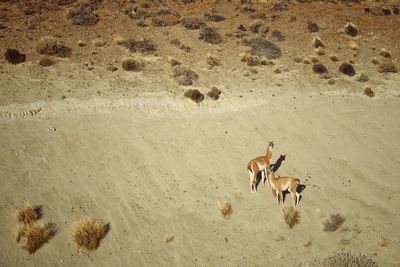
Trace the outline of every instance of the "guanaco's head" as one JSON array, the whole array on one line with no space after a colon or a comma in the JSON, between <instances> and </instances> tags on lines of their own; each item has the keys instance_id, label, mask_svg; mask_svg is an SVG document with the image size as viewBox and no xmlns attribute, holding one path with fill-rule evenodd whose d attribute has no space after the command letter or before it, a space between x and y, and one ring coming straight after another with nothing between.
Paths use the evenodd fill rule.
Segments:
<instances>
[{"instance_id":1,"label":"guanaco's head","mask_svg":"<svg viewBox=\"0 0 400 267\"><path fill-rule=\"evenodd\" d=\"M274 145L273 141L270 141L268 145L266 153L269 154L267 153L271 152L274 146Z\"/></svg>"}]
</instances>

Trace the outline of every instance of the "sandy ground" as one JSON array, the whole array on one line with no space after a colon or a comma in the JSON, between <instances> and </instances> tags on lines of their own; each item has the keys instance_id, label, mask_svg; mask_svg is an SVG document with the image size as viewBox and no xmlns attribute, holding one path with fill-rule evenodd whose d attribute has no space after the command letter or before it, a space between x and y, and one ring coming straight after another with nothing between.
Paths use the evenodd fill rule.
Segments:
<instances>
[{"instance_id":1,"label":"sandy ground","mask_svg":"<svg viewBox=\"0 0 400 267\"><path fill-rule=\"evenodd\" d=\"M53 112L58 103L46 104L36 116L1 120L1 213L2 226L0 230L1 250L0 258L4 266L69 266L76 265L95 266L124 265L128 263L143 266L155 265L242 266L288 266L313 264L313 260L343 249L362 252L375 259L380 266L393 266L400 263L398 252L400 241L396 228L400 221L398 210L400 204L398 178L400 151L398 143L399 129L399 97L369 99L361 96L311 93L306 94L294 92L254 99L254 105L244 105L247 101L226 96L216 104L196 107L188 100L174 99L167 95L147 95L129 103L120 103L119 108L111 108L107 100L77 101L69 103L70 111ZM275 140L274 161L281 154L288 154L278 173L299 177L306 187L302 193L303 197L298 207L301 215L301 223L292 229L287 226L270 190L261 185L257 193L250 193L246 164L248 160L264 152L268 140ZM13 208L26 201L42 204L46 220L56 223L60 230L55 238L31 256L16 247L14 233L16 225ZM98 250L91 254L78 253L71 239L71 223L85 214L110 222L112 229ZM343 228L331 233L322 231L321 217L340 212L346 219ZM222 218L217 207L218 199L231 202L234 211L229 219ZM378 243L383 236L390 241L388 247L380 247ZM89 106L103 107L101 112L94 109L82 109ZM173 242L165 243L165 236L174 236Z\"/></svg>"},{"instance_id":2,"label":"sandy ground","mask_svg":"<svg viewBox=\"0 0 400 267\"><path fill-rule=\"evenodd\" d=\"M256 5L258 11L266 12L265 22L273 29L282 30L286 41L275 41L269 32L267 38L282 48L282 57L267 66L247 66L238 56L247 49L232 35L241 23L248 27L253 21L249 14L237 13L234 3L221 1L203 1L179 7L178 2L165 2L184 16L214 11L227 17L226 21L219 23L207 22L222 34L224 41L219 45L206 44L197 38L199 31L187 31L180 25L162 28L149 26L142 28L122 13L128 2L105 0L99 9L100 23L87 28L70 24L66 17L68 7L38 12L28 16L23 15L20 1L2 1L0 11L0 48L14 47L27 54L27 62L13 66L0 58L0 246L0 266L317 266L318 260L339 251L359 252L376 261L379 266L400 266L400 245L399 224L400 189L398 174L400 170L400 75L396 73L380 73L370 59L387 60L379 56L379 48L385 48L392 52L391 61L399 67L399 17L363 12L366 3L374 7L375 2L344 4L312 3L292 3L289 10L271 11L268 6ZM257 193L251 193L246 165L249 160L264 154L270 140L275 142L273 162L282 154L288 155L277 174L298 177L305 188L298 206L301 222L291 230L283 219L281 209L267 186L260 184ZM33 255L20 249L15 241L16 222L15 209L26 202L43 206L43 221L54 223L59 231L53 238ZM111 230L96 251L89 253L78 251L72 239L72 224L85 215L111 223ZM40 57L35 50L35 43L41 36L58 35L73 50L70 58L57 58L55 65L44 68L37 64ZM159 47L155 55L132 54L112 41L116 36L152 38ZM311 71L312 64L294 63L294 57L316 56L310 40L317 34L326 42L326 53L317 57L328 68L330 77L321 77ZM198 73L200 78L190 87L179 86L172 76L173 69L168 62L170 55ZM199 105L182 96L185 89L198 89L204 94L215 85L223 92L217 101L207 98ZM323 232L323 219L339 212L346 220L336 232ZM142 72L126 72L121 69L121 61L129 56L146 61ZM362 32L354 38L340 32L346 21L354 21ZM339 63L353 61L357 74L349 78L338 71ZM226 201L232 204L233 212L228 218L222 218L217 201ZM306 26L309 19L327 27L316 34L309 33ZM192 53L183 52L169 43L175 37L191 47ZM221 59L221 65L210 69L205 59L208 52ZM105 47L94 47L92 40L99 37L106 39ZM375 97L369 98L363 92L367 86L375 92ZM370 78L364 84L356 80L362 72ZM360 48L355 52L347 45L350 40L355 41ZM338 64L329 59L329 54L339 55ZM77 41L82 39L88 46L78 47ZM106 70L110 66L117 66L116 72ZM388 241L386 247L379 244L384 238ZM287 195L285 204L291 204L291 196Z\"/></svg>"}]
</instances>

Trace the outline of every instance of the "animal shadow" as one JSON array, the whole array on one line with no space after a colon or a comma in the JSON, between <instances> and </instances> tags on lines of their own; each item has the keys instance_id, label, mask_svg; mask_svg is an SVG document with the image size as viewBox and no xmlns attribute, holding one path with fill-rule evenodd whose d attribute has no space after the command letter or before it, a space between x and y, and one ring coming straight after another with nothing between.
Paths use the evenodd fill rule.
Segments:
<instances>
[{"instance_id":1,"label":"animal shadow","mask_svg":"<svg viewBox=\"0 0 400 267\"><path fill-rule=\"evenodd\" d=\"M274 172L278 171L278 170L280 167L283 161L286 160L286 155L279 155L281 156L277 159L275 163L270 165L270 170L272 170Z\"/></svg>"}]
</instances>

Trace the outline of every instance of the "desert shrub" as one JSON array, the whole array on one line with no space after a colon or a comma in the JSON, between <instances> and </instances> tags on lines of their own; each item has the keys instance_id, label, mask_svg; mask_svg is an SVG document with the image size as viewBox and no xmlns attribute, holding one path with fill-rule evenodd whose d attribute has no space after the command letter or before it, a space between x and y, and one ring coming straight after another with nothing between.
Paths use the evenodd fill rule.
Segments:
<instances>
[{"instance_id":1,"label":"desert shrub","mask_svg":"<svg viewBox=\"0 0 400 267\"><path fill-rule=\"evenodd\" d=\"M223 41L221 36L216 30L212 28L207 26L203 26L202 28L201 26L201 31L199 35L199 39L200 39L207 43L214 44L219 44Z\"/></svg>"},{"instance_id":2,"label":"desert shrub","mask_svg":"<svg viewBox=\"0 0 400 267\"><path fill-rule=\"evenodd\" d=\"M197 103L199 103L203 101L204 100L204 96L199 90L195 89L194 90L190 89L186 91L185 90L184 96L191 99L193 101Z\"/></svg>"},{"instance_id":3,"label":"desert shrub","mask_svg":"<svg viewBox=\"0 0 400 267\"><path fill-rule=\"evenodd\" d=\"M45 224L34 222L33 223L25 224L17 229L16 238L18 245L22 248L26 250L31 254L36 252L41 246L49 241L57 232L56 228L54 224Z\"/></svg>"},{"instance_id":4,"label":"desert shrub","mask_svg":"<svg viewBox=\"0 0 400 267\"><path fill-rule=\"evenodd\" d=\"M186 29L191 30L199 29L206 24L200 19L195 17L187 17L182 19L181 20L180 22Z\"/></svg>"},{"instance_id":5,"label":"desert shrub","mask_svg":"<svg viewBox=\"0 0 400 267\"><path fill-rule=\"evenodd\" d=\"M369 97L371 98L375 96L375 94L373 90L369 87L368 87L364 89L364 94Z\"/></svg>"},{"instance_id":6,"label":"desert shrub","mask_svg":"<svg viewBox=\"0 0 400 267\"><path fill-rule=\"evenodd\" d=\"M160 17L156 17L152 18L152 25L156 27L160 27L173 26L179 23L179 19L172 15L168 15L166 16Z\"/></svg>"},{"instance_id":7,"label":"desert shrub","mask_svg":"<svg viewBox=\"0 0 400 267\"><path fill-rule=\"evenodd\" d=\"M322 74L323 73L327 73L328 71L325 65L324 65L320 63L317 63L313 65L312 69L314 73Z\"/></svg>"},{"instance_id":8,"label":"desert shrub","mask_svg":"<svg viewBox=\"0 0 400 267\"><path fill-rule=\"evenodd\" d=\"M177 39L172 39L170 42L171 44L180 49L186 52L190 52L191 50L192 49L188 46L183 44Z\"/></svg>"},{"instance_id":9,"label":"desert shrub","mask_svg":"<svg viewBox=\"0 0 400 267\"><path fill-rule=\"evenodd\" d=\"M300 216L299 211L295 209L291 206L284 206L282 210L283 212L283 218L290 228L292 228L297 224L300 222Z\"/></svg>"},{"instance_id":10,"label":"desert shrub","mask_svg":"<svg viewBox=\"0 0 400 267\"><path fill-rule=\"evenodd\" d=\"M331 256L329 256L319 261L320 264L325 267L342 267L353 266L372 267L376 267L378 266L372 259L367 257L367 256L360 253L356 253L349 251L345 252L338 252L335 254Z\"/></svg>"},{"instance_id":11,"label":"desert shrub","mask_svg":"<svg viewBox=\"0 0 400 267\"><path fill-rule=\"evenodd\" d=\"M50 36L45 36L40 39L36 47L36 51L40 54L49 55L53 55L61 57L69 57L71 54L71 48L70 48L66 46L57 38Z\"/></svg>"},{"instance_id":12,"label":"desert shrub","mask_svg":"<svg viewBox=\"0 0 400 267\"><path fill-rule=\"evenodd\" d=\"M25 54L20 53L18 50L14 49L7 48L6 52L4 54L5 59L10 63L14 64L18 64L24 62L26 58Z\"/></svg>"},{"instance_id":13,"label":"desert shrub","mask_svg":"<svg viewBox=\"0 0 400 267\"><path fill-rule=\"evenodd\" d=\"M134 59L125 59L122 63L122 68L126 71L141 71L143 69L144 65L142 62Z\"/></svg>"},{"instance_id":14,"label":"desert shrub","mask_svg":"<svg viewBox=\"0 0 400 267\"><path fill-rule=\"evenodd\" d=\"M212 88L207 94L210 98L214 100L218 100L219 98L220 93L221 95L221 90L220 90L216 87L212 87Z\"/></svg>"},{"instance_id":15,"label":"desert shrub","mask_svg":"<svg viewBox=\"0 0 400 267\"><path fill-rule=\"evenodd\" d=\"M73 238L75 243L79 249L93 250L97 249L100 245L101 240L106 236L110 229L110 224L105 224L100 220L96 220L85 217L75 222L73 232Z\"/></svg>"},{"instance_id":16,"label":"desert shrub","mask_svg":"<svg viewBox=\"0 0 400 267\"><path fill-rule=\"evenodd\" d=\"M308 30L313 33L316 32L320 31L319 30L319 28L318 24L314 23L316 22L308 21L307 26Z\"/></svg>"},{"instance_id":17,"label":"desert shrub","mask_svg":"<svg viewBox=\"0 0 400 267\"><path fill-rule=\"evenodd\" d=\"M280 57L281 55L281 50L279 47L263 38L254 38L250 40L251 53L254 55L262 56L267 58L270 59L275 59Z\"/></svg>"},{"instance_id":18,"label":"desert shrub","mask_svg":"<svg viewBox=\"0 0 400 267\"><path fill-rule=\"evenodd\" d=\"M339 67L339 71L346 75L350 76L354 76L356 73L353 66L351 64L347 63L342 63Z\"/></svg>"},{"instance_id":19,"label":"desert shrub","mask_svg":"<svg viewBox=\"0 0 400 267\"><path fill-rule=\"evenodd\" d=\"M398 71L396 67L393 63L394 62L383 62L379 64L378 68L378 72L385 73L391 72L396 73Z\"/></svg>"},{"instance_id":20,"label":"desert shrub","mask_svg":"<svg viewBox=\"0 0 400 267\"><path fill-rule=\"evenodd\" d=\"M263 20L259 19L255 20L254 20L251 24L249 28L252 32L257 33L258 33L260 28L263 24L264 23Z\"/></svg>"},{"instance_id":21,"label":"desert shrub","mask_svg":"<svg viewBox=\"0 0 400 267\"><path fill-rule=\"evenodd\" d=\"M155 52L156 50L156 46L153 41L152 41L149 39L145 39L137 40L133 39L129 39L124 42L124 46L131 52L139 52L145 54L150 54Z\"/></svg>"},{"instance_id":22,"label":"desert shrub","mask_svg":"<svg viewBox=\"0 0 400 267\"><path fill-rule=\"evenodd\" d=\"M344 223L345 219L343 216L338 213L336 214L331 214L329 219L324 220L323 225L323 231L335 231Z\"/></svg>"},{"instance_id":23,"label":"desert shrub","mask_svg":"<svg viewBox=\"0 0 400 267\"><path fill-rule=\"evenodd\" d=\"M68 14L68 18L71 19L72 23L76 25L84 25L82 26L94 25L99 21L99 17L98 15L94 13L94 11L97 7L97 6L100 2L101 1L93 0L84 0L82 1L78 1L70 10Z\"/></svg>"},{"instance_id":24,"label":"desert shrub","mask_svg":"<svg viewBox=\"0 0 400 267\"><path fill-rule=\"evenodd\" d=\"M217 22L224 21L225 19L225 17L221 15L213 14L206 14L208 13L204 14L204 17L209 21Z\"/></svg>"},{"instance_id":25,"label":"desert shrub","mask_svg":"<svg viewBox=\"0 0 400 267\"><path fill-rule=\"evenodd\" d=\"M223 201L219 201L218 203L218 207L222 216L225 218L230 216L232 213L233 212L231 204L227 202Z\"/></svg>"},{"instance_id":26,"label":"desert shrub","mask_svg":"<svg viewBox=\"0 0 400 267\"><path fill-rule=\"evenodd\" d=\"M197 73L194 71L186 67L182 66L177 66L173 71L173 76L174 78L178 78L182 76L189 77L192 81L194 80L198 80L199 77Z\"/></svg>"},{"instance_id":27,"label":"desert shrub","mask_svg":"<svg viewBox=\"0 0 400 267\"><path fill-rule=\"evenodd\" d=\"M285 40L285 36L284 35L281 31L277 30L275 30L271 32L272 37L273 37L279 41L281 41Z\"/></svg>"},{"instance_id":28,"label":"desert shrub","mask_svg":"<svg viewBox=\"0 0 400 267\"><path fill-rule=\"evenodd\" d=\"M30 204L26 204L22 206L17 208L16 210L17 214L17 218L19 222L21 222L25 224L30 224L35 222L41 218L42 216L42 207L40 206L33 206Z\"/></svg>"},{"instance_id":29,"label":"desert shrub","mask_svg":"<svg viewBox=\"0 0 400 267\"><path fill-rule=\"evenodd\" d=\"M216 57L216 56L209 54L207 54L207 63L210 67L219 66L221 64L221 60Z\"/></svg>"},{"instance_id":30,"label":"desert shrub","mask_svg":"<svg viewBox=\"0 0 400 267\"><path fill-rule=\"evenodd\" d=\"M329 59L334 62L338 62L339 60L337 56L333 54L331 54L330 56L329 54Z\"/></svg>"}]
</instances>

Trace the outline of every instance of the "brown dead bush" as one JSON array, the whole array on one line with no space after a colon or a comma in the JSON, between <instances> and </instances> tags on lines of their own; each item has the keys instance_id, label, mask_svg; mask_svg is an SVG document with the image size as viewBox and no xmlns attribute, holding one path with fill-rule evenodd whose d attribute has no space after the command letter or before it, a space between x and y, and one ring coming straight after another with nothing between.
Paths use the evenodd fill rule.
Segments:
<instances>
[{"instance_id":1,"label":"brown dead bush","mask_svg":"<svg viewBox=\"0 0 400 267\"><path fill-rule=\"evenodd\" d=\"M201 26L201 31L199 35L199 39L200 39L207 43L214 44L219 44L223 41L221 36L216 30L212 28L207 26L203 26L202 28Z\"/></svg>"},{"instance_id":2,"label":"brown dead bush","mask_svg":"<svg viewBox=\"0 0 400 267\"><path fill-rule=\"evenodd\" d=\"M30 224L35 222L41 218L42 216L42 207L40 206L32 206L32 205L27 203L27 204L24 205L16 209L17 213L17 218L19 222L26 224Z\"/></svg>"},{"instance_id":3,"label":"brown dead bush","mask_svg":"<svg viewBox=\"0 0 400 267\"><path fill-rule=\"evenodd\" d=\"M187 17L182 19L181 20L180 22L186 29L191 30L199 29L206 24L200 19L196 17Z\"/></svg>"},{"instance_id":4,"label":"brown dead bush","mask_svg":"<svg viewBox=\"0 0 400 267\"><path fill-rule=\"evenodd\" d=\"M54 224L46 224L34 222L33 223L25 224L22 226L18 227L16 235L16 240L19 246L27 251L32 254L36 252L39 248L50 240L57 232L56 228Z\"/></svg>"},{"instance_id":5,"label":"brown dead bush","mask_svg":"<svg viewBox=\"0 0 400 267\"><path fill-rule=\"evenodd\" d=\"M52 55L60 57L69 57L71 54L71 48L70 48L66 46L57 38L50 36L45 36L40 39L36 47L36 51L40 54L48 55Z\"/></svg>"},{"instance_id":6,"label":"brown dead bush","mask_svg":"<svg viewBox=\"0 0 400 267\"><path fill-rule=\"evenodd\" d=\"M47 67L55 64L55 62L51 57L45 56L46 57L42 57L39 61L39 65L43 67Z\"/></svg>"},{"instance_id":7,"label":"brown dead bush","mask_svg":"<svg viewBox=\"0 0 400 267\"><path fill-rule=\"evenodd\" d=\"M71 19L72 23L76 25L80 25L84 26L95 25L99 20L99 16L96 14L94 12L100 2L101 1L95 0L82 0L84 1L79 1L75 3L75 4L70 10L68 14L68 18Z\"/></svg>"},{"instance_id":8,"label":"brown dead bush","mask_svg":"<svg viewBox=\"0 0 400 267\"><path fill-rule=\"evenodd\" d=\"M143 69L144 65L144 63L138 60L134 59L125 59L122 63L122 68L126 71L141 71Z\"/></svg>"},{"instance_id":9,"label":"brown dead bush","mask_svg":"<svg viewBox=\"0 0 400 267\"><path fill-rule=\"evenodd\" d=\"M7 48L6 52L4 54L5 59L10 63L13 64L17 64L25 62L26 57L25 54L20 53L17 49L13 49Z\"/></svg>"},{"instance_id":10,"label":"brown dead bush","mask_svg":"<svg viewBox=\"0 0 400 267\"><path fill-rule=\"evenodd\" d=\"M212 87L212 88L207 94L210 98L214 100L218 100L221 93L221 89L220 91L217 87Z\"/></svg>"},{"instance_id":11,"label":"brown dead bush","mask_svg":"<svg viewBox=\"0 0 400 267\"><path fill-rule=\"evenodd\" d=\"M93 250L97 249L100 245L101 240L106 236L110 229L110 225L104 223L100 220L95 220L85 217L75 222L73 232L73 238L75 243L79 249Z\"/></svg>"},{"instance_id":12,"label":"brown dead bush","mask_svg":"<svg viewBox=\"0 0 400 267\"><path fill-rule=\"evenodd\" d=\"M297 224L300 222L300 216L299 211L295 209L291 206L284 206L282 210L283 212L283 217L290 228L292 228Z\"/></svg>"},{"instance_id":13,"label":"brown dead bush","mask_svg":"<svg viewBox=\"0 0 400 267\"><path fill-rule=\"evenodd\" d=\"M373 90L369 87L368 87L364 89L364 94L371 98L375 96L375 94Z\"/></svg>"},{"instance_id":14,"label":"brown dead bush","mask_svg":"<svg viewBox=\"0 0 400 267\"><path fill-rule=\"evenodd\" d=\"M233 212L231 204L225 201L219 201L218 203L218 207L222 216L225 218L229 217L232 213Z\"/></svg>"},{"instance_id":15,"label":"brown dead bush","mask_svg":"<svg viewBox=\"0 0 400 267\"><path fill-rule=\"evenodd\" d=\"M156 50L156 46L152 40L148 39L134 40L136 39L129 39L124 42L124 46L131 52L137 52L145 54L150 54L155 52Z\"/></svg>"}]
</instances>

